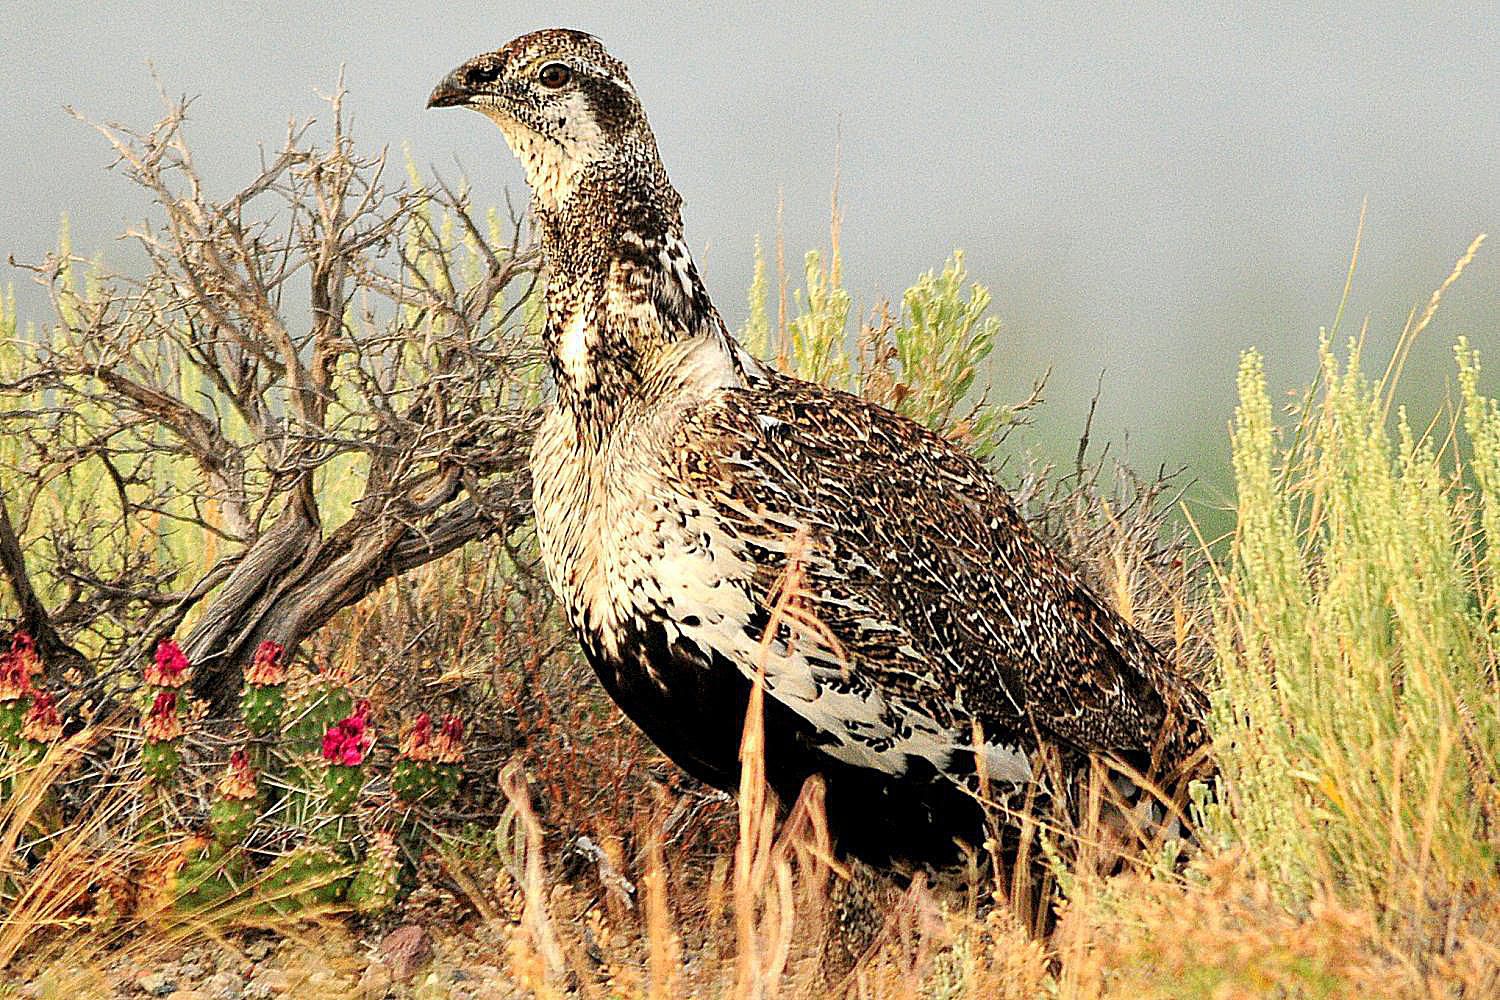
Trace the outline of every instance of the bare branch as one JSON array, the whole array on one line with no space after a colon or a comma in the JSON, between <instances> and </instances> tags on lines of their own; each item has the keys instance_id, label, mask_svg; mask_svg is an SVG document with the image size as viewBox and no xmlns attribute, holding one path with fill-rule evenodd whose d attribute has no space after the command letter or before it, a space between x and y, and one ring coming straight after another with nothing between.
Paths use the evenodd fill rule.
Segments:
<instances>
[{"instance_id":1,"label":"bare branch","mask_svg":"<svg viewBox=\"0 0 1500 1000\"><path fill-rule=\"evenodd\" d=\"M199 174L184 130L189 102L166 100L165 115L147 130L91 123L115 152L115 165L148 196L154 215L126 233L145 257L142 274L96 273L79 282L83 262L62 255L28 267L50 293L57 319L48 334L27 347L28 367L0 389L4 428L21 442L17 481L36 481L37 498L69 490L74 508L28 503L15 549L35 550L41 581L61 598L53 619L71 632L115 636L109 656L139 657L155 637L180 628L190 608L202 611L183 640L204 692L222 701L234 692L240 666L263 637L295 644L383 582L481 539L510 535L529 517L527 455L537 401L535 349L518 325L537 270L514 217L508 244L493 245L460 184L410 189L388 183L385 153L361 156L346 131L341 84L331 96L320 145L311 122L289 124L279 150L261 157L247 183L216 199ZM199 561L211 542L226 555L209 564Z\"/></svg>"}]
</instances>

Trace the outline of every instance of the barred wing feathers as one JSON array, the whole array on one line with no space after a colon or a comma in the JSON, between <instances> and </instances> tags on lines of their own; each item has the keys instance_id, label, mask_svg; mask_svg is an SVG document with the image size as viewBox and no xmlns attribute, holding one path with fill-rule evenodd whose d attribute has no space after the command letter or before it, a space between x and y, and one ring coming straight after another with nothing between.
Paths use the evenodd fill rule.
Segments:
<instances>
[{"instance_id":1,"label":"barred wing feathers","mask_svg":"<svg viewBox=\"0 0 1500 1000\"><path fill-rule=\"evenodd\" d=\"M935 766L953 776L973 771L962 759L977 722L988 745L1029 755L1038 736L1065 751L1110 753L1144 764L1173 716L1172 700L1185 697L1189 717L1201 710L1198 693L1177 680L1149 642L1104 604L1032 533L1013 504L979 461L915 422L850 395L775 373L765 373L747 390L730 390L694 411L682 425L681 472L695 496L718 496L718 513L746 546L756 566L753 590L764 601L785 568L786 536L801 527L811 536L803 589L811 612L837 640L839 661L814 665L817 682L861 694L873 718L854 713L838 721L854 730L838 738L863 738L881 752L927 746ZM899 740L913 729L944 734L936 741ZM1028 778L1029 767L1011 772Z\"/></svg>"}]
</instances>

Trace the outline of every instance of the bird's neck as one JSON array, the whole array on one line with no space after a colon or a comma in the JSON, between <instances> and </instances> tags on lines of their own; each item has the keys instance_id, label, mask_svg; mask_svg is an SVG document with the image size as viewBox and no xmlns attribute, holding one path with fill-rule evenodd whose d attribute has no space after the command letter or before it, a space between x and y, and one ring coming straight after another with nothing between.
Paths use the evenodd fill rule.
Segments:
<instances>
[{"instance_id":1,"label":"bird's neck","mask_svg":"<svg viewBox=\"0 0 1500 1000\"><path fill-rule=\"evenodd\" d=\"M585 170L570 196L559 205L535 204L546 276L545 346L557 389L559 406L570 413L584 436L599 438L615 423L624 409L660 387L658 366L674 342L706 334L727 337L681 236L680 200L657 164L625 168Z\"/></svg>"}]
</instances>

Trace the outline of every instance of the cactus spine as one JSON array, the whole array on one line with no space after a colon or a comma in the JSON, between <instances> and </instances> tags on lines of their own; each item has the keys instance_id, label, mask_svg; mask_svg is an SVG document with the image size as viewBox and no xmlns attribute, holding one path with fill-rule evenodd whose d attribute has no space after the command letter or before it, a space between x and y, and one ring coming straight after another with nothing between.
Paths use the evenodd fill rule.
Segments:
<instances>
[{"instance_id":1,"label":"cactus spine","mask_svg":"<svg viewBox=\"0 0 1500 1000\"><path fill-rule=\"evenodd\" d=\"M303 668L291 672L285 691L285 708L282 716L284 732L289 748L295 755L312 756L320 752L322 739L329 728L349 715L354 707L354 699L340 679L329 673L313 674Z\"/></svg>"}]
</instances>

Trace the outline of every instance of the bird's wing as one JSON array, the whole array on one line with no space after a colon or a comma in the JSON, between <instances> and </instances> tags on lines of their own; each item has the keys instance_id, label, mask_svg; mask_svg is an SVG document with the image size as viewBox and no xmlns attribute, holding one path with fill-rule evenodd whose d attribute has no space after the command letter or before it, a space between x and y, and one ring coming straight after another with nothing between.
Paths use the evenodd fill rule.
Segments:
<instances>
[{"instance_id":1,"label":"bird's wing","mask_svg":"<svg viewBox=\"0 0 1500 1000\"><path fill-rule=\"evenodd\" d=\"M764 389L733 390L689 415L681 444L683 471L700 495L718 495L719 513L746 542L756 567L754 588L765 602L783 582L789 533L807 532L801 603L831 636L845 684L866 693L864 716L854 721L888 744L913 727L957 736L960 749L977 723L986 745L1029 746L1033 734L1072 750L1136 755L1151 750L1169 714L1165 661L1144 637L1098 599L1029 528L982 464L952 443L906 418L842 392L771 373Z\"/></svg>"}]
</instances>

